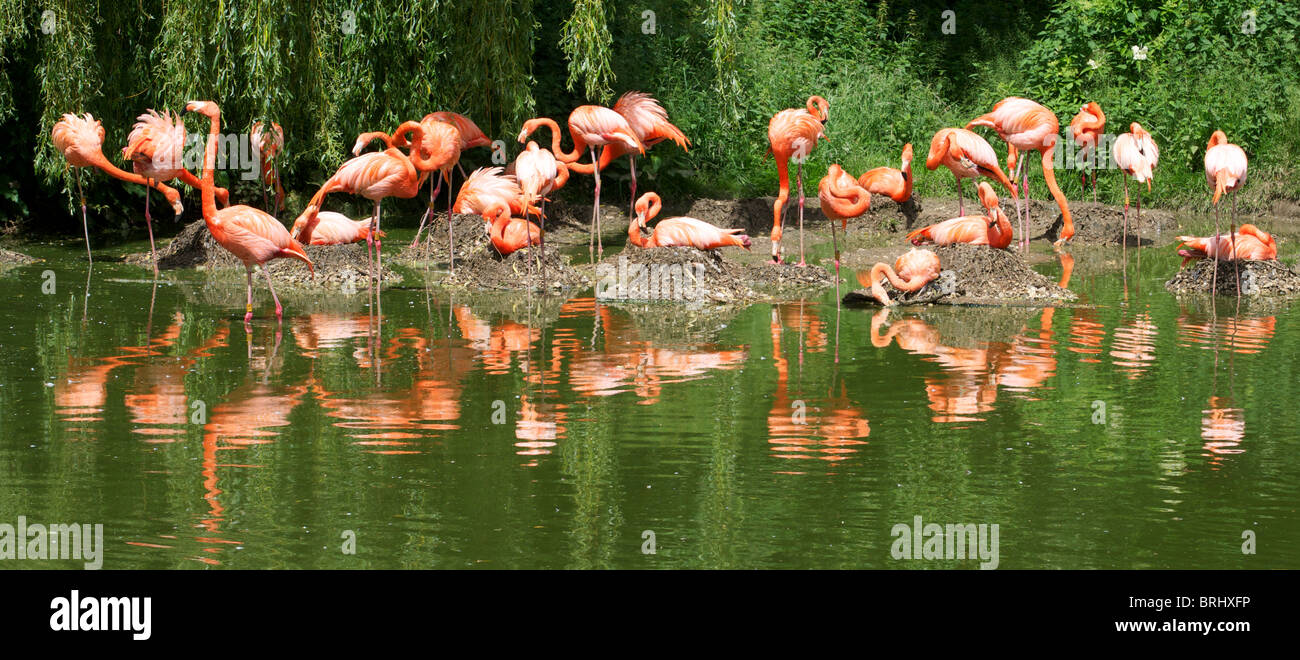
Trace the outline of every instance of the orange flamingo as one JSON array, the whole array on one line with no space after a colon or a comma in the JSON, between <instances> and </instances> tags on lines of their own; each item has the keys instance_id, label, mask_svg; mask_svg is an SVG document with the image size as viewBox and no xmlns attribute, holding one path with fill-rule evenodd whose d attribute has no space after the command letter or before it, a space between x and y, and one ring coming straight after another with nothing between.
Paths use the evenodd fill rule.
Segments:
<instances>
[{"instance_id":1,"label":"orange flamingo","mask_svg":"<svg viewBox=\"0 0 1300 660\"><path fill-rule=\"evenodd\" d=\"M481 215L489 224L489 240L501 255L505 256L525 247L542 244L541 228L522 217L516 218L512 216L512 210L518 208L517 201L524 196L515 177L502 174L502 167L478 168L471 173L460 190L453 208L455 213L473 213Z\"/></svg>"},{"instance_id":2,"label":"orange flamingo","mask_svg":"<svg viewBox=\"0 0 1300 660\"><path fill-rule=\"evenodd\" d=\"M612 107L614 111L625 117L646 149L669 138L684 150L688 150L690 141L679 128L668 121L667 112L658 101L645 92L629 91L621 96ZM600 168L605 169L614 159L629 153L631 184L631 192L630 196L634 203L636 199L636 156L620 141L607 146L601 153ZM575 163L573 169L580 174L592 174L594 166Z\"/></svg>"},{"instance_id":3,"label":"orange flamingo","mask_svg":"<svg viewBox=\"0 0 1300 660\"><path fill-rule=\"evenodd\" d=\"M1059 132L1059 120L1051 110L1033 101L1018 97L1008 97L995 104L992 111L969 122L965 127L982 126L993 128L1009 146L1024 152L1035 150L1040 152L1045 181L1062 214L1063 226L1059 239L1054 243L1058 247L1074 236L1074 227L1067 201L1055 180L1053 158ZM1023 246L1027 249L1029 240L1028 230L1029 212L1028 173L1022 158L1018 168L1023 173L1022 186L1026 194L1024 198L1018 198L1017 209L1023 199L1024 211L1021 217Z\"/></svg>"},{"instance_id":4,"label":"orange flamingo","mask_svg":"<svg viewBox=\"0 0 1300 660\"><path fill-rule=\"evenodd\" d=\"M404 154L395 147L389 147L385 151L366 153L348 160L322 185L293 225L298 228L296 240L301 243L311 244L313 232L319 220L319 214L325 197L332 192L342 192L360 195L374 202L374 213L371 218L371 228L366 240L371 283L375 282L378 269L378 282L382 285L381 245L379 227L382 200L387 197L410 198L416 195L424 176L421 172L432 171L433 160L422 157L422 150L413 147L410 154ZM408 121L401 125L395 135L414 134L413 143L423 143L423 127L419 123ZM373 246L374 261L369 260Z\"/></svg>"},{"instance_id":5,"label":"orange flamingo","mask_svg":"<svg viewBox=\"0 0 1300 660\"><path fill-rule=\"evenodd\" d=\"M836 220L840 221L843 230L847 232L847 219L861 215L869 208L871 195L862 185L837 164L831 164L827 173L821 180L818 187L820 205L824 214L831 222L834 251L834 262L838 281L840 266L840 254L834 226Z\"/></svg>"},{"instance_id":6,"label":"orange flamingo","mask_svg":"<svg viewBox=\"0 0 1300 660\"><path fill-rule=\"evenodd\" d=\"M1190 260L1212 258L1219 260L1275 260L1277 256L1277 246L1273 236L1250 223L1245 223L1233 234L1224 233L1209 237L1179 236L1178 254L1184 257L1183 266Z\"/></svg>"},{"instance_id":7,"label":"orange flamingo","mask_svg":"<svg viewBox=\"0 0 1300 660\"><path fill-rule=\"evenodd\" d=\"M995 179L1010 191L1014 199L1018 194L1015 186L1002 171L992 146L981 136L971 131L960 128L945 128L938 131L932 138L926 164L927 170L935 170L941 165L947 167L954 175L957 181L959 205L959 215L964 215L964 196L962 190L962 179L967 178L976 178L983 176Z\"/></svg>"},{"instance_id":8,"label":"orange flamingo","mask_svg":"<svg viewBox=\"0 0 1300 660\"><path fill-rule=\"evenodd\" d=\"M161 114L150 108L144 113L139 115L122 151L123 158L131 162L133 171L149 180L167 182L179 178L187 185L197 190L201 183L183 164L186 136L184 124L179 115L174 115L168 111ZM158 273L156 250L151 223L149 192L146 188L145 218L151 245L154 273ZM228 191L223 188L215 188L217 200L221 206L228 206Z\"/></svg>"},{"instance_id":9,"label":"orange flamingo","mask_svg":"<svg viewBox=\"0 0 1300 660\"><path fill-rule=\"evenodd\" d=\"M1215 208L1215 235L1219 235L1219 199L1225 192L1233 193L1245 183L1248 167L1248 160L1244 151L1239 146L1229 143L1225 133L1217 129L1211 136L1204 159L1204 165L1207 182L1214 190L1212 202ZM1235 221L1235 195L1232 195L1233 206L1229 235L1236 235ZM1217 255L1212 283L1212 297L1217 287ZM1234 259L1234 268L1238 267Z\"/></svg>"},{"instance_id":10,"label":"orange flamingo","mask_svg":"<svg viewBox=\"0 0 1300 660\"><path fill-rule=\"evenodd\" d=\"M231 206L217 211L215 203L214 169L216 162L218 134L220 130L220 110L216 103L209 101L190 101L186 107L187 111L196 112L210 118L211 124L205 152L202 186L202 211L207 227L217 242L241 260L246 268L247 287L246 324L252 320L252 270L254 265L261 265L275 304L277 321L282 318L282 307L274 291L269 272L265 264L275 258L294 258L305 262L314 273L314 267L303 248L275 218L263 211L244 205Z\"/></svg>"},{"instance_id":11,"label":"orange flamingo","mask_svg":"<svg viewBox=\"0 0 1300 660\"><path fill-rule=\"evenodd\" d=\"M272 121L269 131L265 131L262 122L256 121L250 129L250 143L254 155L258 160L260 165L262 181L267 185L273 185L275 192L275 202L273 216L284 209L285 192L282 186L275 157L282 151L284 143L284 131L278 123ZM267 205L265 188L263 188L263 204Z\"/></svg>"},{"instance_id":12,"label":"orange flamingo","mask_svg":"<svg viewBox=\"0 0 1300 660\"><path fill-rule=\"evenodd\" d=\"M881 277L888 278L892 286L903 292L916 292L939 276L941 270L940 259L934 252L913 248L896 260L892 269L888 264L878 263L873 266L870 273L871 289L872 295L884 306L894 305L881 284Z\"/></svg>"},{"instance_id":13,"label":"orange flamingo","mask_svg":"<svg viewBox=\"0 0 1300 660\"><path fill-rule=\"evenodd\" d=\"M1010 245L1012 238L1012 227L1006 215L1001 211L998 199L991 186L985 182L980 182L978 188L979 197L988 214L980 216L962 216L915 230L906 237L915 245L930 243L937 245L947 245L955 243L966 243L974 245L987 245L1001 250Z\"/></svg>"},{"instance_id":14,"label":"orange flamingo","mask_svg":"<svg viewBox=\"0 0 1300 660\"><path fill-rule=\"evenodd\" d=\"M451 169L458 165L462 147L465 141L453 116L460 117L475 131L481 133L473 122L454 113L430 113L419 122L423 130L423 138L420 142L421 155L430 161L426 166L416 165L421 172L420 185L434 171L439 172L439 177L430 192L429 203L410 247L416 246L425 225L434 218L434 202L444 182L448 185L448 207L449 266L454 272L454 245L450 209L451 203ZM404 135L399 132L394 133L389 145L403 148L411 146ZM358 137L358 144L365 135ZM372 135L383 136L379 133Z\"/></svg>"},{"instance_id":15,"label":"orange flamingo","mask_svg":"<svg viewBox=\"0 0 1300 660\"><path fill-rule=\"evenodd\" d=\"M541 126L551 129L552 139L551 150L557 159L567 164L577 163L584 149L589 150L592 158L595 189L591 230L589 241L589 257L593 262L603 255L603 245L600 241L599 206L601 185L599 157L596 151L599 146L602 153L611 145L620 144L644 156L645 147L635 130L624 116L611 109L594 105L583 105L571 112L568 119L568 126L573 145L572 152L564 152L560 146L561 136L559 126L554 120L547 118L535 118L525 122L517 139L522 144L531 133Z\"/></svg>"},{"instance_id":16,"label":"orange flamingo","mask_svg":"<svg viewBox=\"0 0 1300 660\"><path fill-rule=\"evenodd\" d=\"M101 123L88 113L81 116L66 114L53 126L51 136L56 148L65 158L69 166L79 168L74 171L83 218L83 229L87 247L88 261L93 263L90 247L85 197L79 179L80 167L95 167L118 179L155 188L164 194L177 216L182 215L183 207L178 192L155 179L148 179L138 174L125 172L114 165L103 155L102 148L105 132Z\"/></svg>"},{"instance_id":17,"label":"orange flamingo","mask_svg":"<svg viewBox=\"0 0 1300 660\"><path fill-rule=\"evenodd\" d=\"M1080 112L1074 116L1069 125L1071 137L1080 148L1077 158L1088 162L1091 171L1092 187L1095 203L1097 200L1096 183L1096 149L1105 126L1106 118L1100 106L1095 102L1090 102L1081 106ZM1088 175L1081 175L1081 186L1086 188Z\"/></svg>"},{"instance_id":18,"label":"orange flamingo","mask_svg":"<svg viewBox=\"0 0 1300 660\"><path fill-rule=\"evenodd\" d=\"M564 163L556 159L553 153L548 149L540 148L536 142L529 140L524 151L519 154L513 163L513 172L520 186L526 207L540 205L538 216L542 224L541 228L544 232L546 195L565 186L569 177L569 167ZM544 259L544 247L539 250L539 259Z\"/></svg>"},{"instance_id":19,"label":"orange flamingo","mask_svg":"<svg viewBox=\"0 0 1300 660\"><path fill-rule=\"evenodd\" d=\"M742 247L748 250L751 243L750 238L740 229L721 229L709 223L691 217L673 217L658 221L650 237L645 239L640 230L646 228L649 220L657 216L661 209L661 199L657 193L650 192L640 196L635 205L636 215L630 224L628 231L629 243L641 248L687 246L702 250L718 249L728 246Z\"/></svg>"},{"instance_id":20,"label":"orange flamingo","mask_svg":"<svg viewBox=\"0 0 1300 660\"><path fill-rule=\"evenodd\" d=\"M323 211L318 214L318 223L311 235L311 245L338 245L355 243L369 238L371 219L353 220L340 213L328 211ZM289 232L296 235L301 229L305 221L299 220ZM380 237L385 235L380 231Z\"/></svg>"},{"instance_id":21,"label":"orange flamingo","mask_svg":"<svg viewBox=\"0 0 1300 660\"><path fill-rule=\"evenodd\" d=\"M888 167L880 167L869 170L861 175L857 180L858 184L872 194L886 195L898 204L902 204L908 201L912 195L913 183L911 164L913 157L913 146L909 143L904 145L901 157L901 170Z\"/></svg>"},{"instance_id":22,"label":"orange flamingo","mask_svg":"<svg viewBox=\"0 0 1300 660\"><path fill-rule=\"evenodd\" d=\"M773 263L782 263L780 244L784 209L789 197L788 161L794 156L797 166L797 180L799 199L800 260L797 266L805 266L803 238L803 214L805 197L802 182L802 165L820 138L829 140L822 130L828 118L829 103L823 98L815 95L809 97L805 108L783 110L775 114L769 122L768 135L770 146L768 151L776 161L779 180L779 190L773 211L774 217L771 238Z\"/></svg>"},{"instance_id":23,"label":"orange flamingo","mask_svg":"<svg viewBox=\"0 0 1300 660\"><path fill-rule=\"evenodd\" d=\"M1129 197L1126 177L1132 176L1139 183L1146 182L1150 191L1153 172L1159 161L1159 149L1149 133L1137 121L1130 125L1131 132L1122 134L1117 137L1112 147L1112 154L1118 167L1123 171L1125 196L1123 241L1127 243L1127 217L1129 205ZM1141 196L1139 188L1137 202L1137 223L1140 229Z\"/></svg>"}]
</instances>

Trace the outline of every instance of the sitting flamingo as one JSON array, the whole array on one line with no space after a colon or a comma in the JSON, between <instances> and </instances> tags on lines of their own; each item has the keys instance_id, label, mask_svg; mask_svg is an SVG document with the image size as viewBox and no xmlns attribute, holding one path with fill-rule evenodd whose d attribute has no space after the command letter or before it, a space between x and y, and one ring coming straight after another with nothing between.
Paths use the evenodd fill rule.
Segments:
<instances>
[{"instance_id":1,"label":"sitting flamingo","mask_svg":"<svg viewBox=\"0 0 1300 660\"><path fill-rule=\"evenodd\" d=\"M371 217L363 220L352 220L339 212L323 211L318 214L318 223L310 236L310 245L338 245L356 243L367 239L370 235ZM299 218L290 231L296 235L306 223L305 219ZM382 238L386 235L380 230L377 235Z\"/></svg>"},{"instance_id":2,"label":"sitting flamingo","mask_svg":"<svg viewBox=\"0 0 1300 660\"><path fill-rule=\"evenodd\" d=\"M703 250L717 249L728 246L742 247L748 250L751 244L750 238L740 229L722 229L703 221L688 217L667 218L658 222L649 238L644 237L640 230L647 227L647 222L658 214L661 209L661 199L657 193L649 192L641 196L634 205L637 214L629 226L628 235L630 244L643 248L685 246Z\"/></svg>"},{"instance_id":3,"label":"sitting flamingo","mask_svg":"<svg viewBox=\"0 0 1300 660\"><path fill-rule=\"evenodd\" d=\"M892 302L881 284L881 278L886 277L895 288L903 292L916 292L939 276L941 269L939 257L932 251L912 249L900 256L892 268L888 264L878 263L873 266L870 275L872 295L883 305L890 306L897 303Z\"/></svg>"},{"instance_id":4,"label":"sitting flamingo","mask_svg":"<svg viewBox=\"0 0 1300 660\"><path fill-rule=\"evenodd\" d=\"M1251 224L1242 224L1236 233L1223 233L1209 237L1179 236L1178 254L1184 258L1183 267L1191 260L1213 258L1230 261L1245 260L1277 260L1277 245L1272 235Z\"/></svg>"},{"instance_id":5,"label":"sitting flamingo","mask_svg":"<svg viewBox=\"0 0 1300 660\"><path fill-rule=\"evenodd\" d=\"M481 215L489 225L489 241L503 257L523 248L543 244L542 229L524 219L522 209L526 206L523 201L523 192L514 176L502 174L502 167L477 168L462 185L452 210L455 213L472 213Z\"/></svg>"},{"instance_id":6,"label":"sitting flamingo","mask_svg":"<svg viewBox=\"0 0 1300 660\"><path fill-rule=\"evenodd\" d=\"M1012 227L1006 215L1000 210L998 197L987 182L979 182L978 192L981 203L987 211L987 215L977 216L962 216L912 231L907 237L915 246L930 243L941 246L956 243L966 243L974 245L987 245L1000 249L1008 247L1012 240Z\"/></svg>"},{"instance_id":7,"label":"sitting flamingo","mask_svg":"<svg viewBox=\"0 0 1300 660\"><path fill-rule=\"evenodd\" d=\"M203 174L201 179L202 211L206 225L216 241L242 261L246 268L248 298L246 307L245 324L252 320L252 271L254 265L261 265L275 304L277 320L282 318L282 307L275 293L265 263L277 258L294 258L305 262L314 272L314 268L302 245L292 237L282 224L266 212L244 205L234 205L217 211L215 201L214 170L216 162L218 135L220 131L220 110L216 103L208 101L190 101L185 110L205 115L211 119L210 130L205 151Z\"/></svg>"}]
</instances>

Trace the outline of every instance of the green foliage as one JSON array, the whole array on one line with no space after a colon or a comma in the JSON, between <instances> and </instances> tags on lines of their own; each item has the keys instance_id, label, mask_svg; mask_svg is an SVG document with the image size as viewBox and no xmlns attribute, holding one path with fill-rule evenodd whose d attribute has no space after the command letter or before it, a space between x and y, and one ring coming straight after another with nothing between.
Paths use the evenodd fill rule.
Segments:
<instances>
[{"instance_id":1,"label":"green foliage","mask_svg":"<svg viewBox=\"0 0 1300 660\"><path fill-rule=\"evenodd\" d=\"M567 88L571 90L581 80L586 96L595 101L607 102L613 95L610 85L614 76L610 64L610 46L612 39L607 24L602 0L575 0L573 13L565 24L560 44L569 61Z\"/></svg>"}]
</instances>

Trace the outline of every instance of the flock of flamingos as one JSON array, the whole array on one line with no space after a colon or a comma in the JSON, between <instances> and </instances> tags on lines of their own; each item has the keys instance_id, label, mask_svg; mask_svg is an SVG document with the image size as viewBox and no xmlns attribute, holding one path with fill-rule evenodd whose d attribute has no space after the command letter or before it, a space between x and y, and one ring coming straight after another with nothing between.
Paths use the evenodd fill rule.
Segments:
<instances>
[{"instance_id":1,"label":"flock of flamingos","mask_svg":"<svg viewBox=\"0 0 1300 660\"><path fill-rule=\"evenodd\" d=\"M293 258L314 267L303 246L366 242L370 285L376 296L382 283L380 218L383 198L414 198L427 179L437 173L415 242L432 220L435 198L446 183L449 212L481 215L491 244L502 256L535 246L534 261L544 259L545 202L573 173L593 175L595 186L589 245L593 260L602 256L600 217L601 170L623 154L630 158L632 211L628 243L641 248L683 246L712 251L728 246L750 247L750 239L738 229L723 229L687 216L663 219L649 228L662 203L653 191L636 198L636 157L657 143L670 139L685 150L691 141L670 121L663 105L646 93L628 92L611 107L580 105L567 117L572 149L562 150L560 126L549 117L525 121L517 140L527 146L508 167L479 168L466 177L453 204L451 197L452 176L463 151L492 144L470 118L446 111L402 123L393 133L371 132L359 135L350 158L318 190L289 230L269 212L245 205L229 205L229 192L213 182L222 112L214 101L191 101L185 108L211 119L202 173L198 178L183 166L186 130L179 114L149 110L139 117L122 152L134 173L117 168L102 153L105 130L91 115L66 114L51 130L55 145L73 168L96 167L119 179L160 190L178 215L183 209L179 192L165 184L176 179L201 190L203 219L215 240L245 264L247 279L246 322L251 320L253 267L261 264L279 319L283 311L264 264L276 258ZM980 180L976 190L984 215L964 215L963 179L985 177L1003 186L1015 199L1020 249L1029 246L1028 174L1022 152L1039 151L1046 184L1060 209L1063 225L1056 248L1073 238L1074 227L1067 201L1055 180L1053 158L1060 126L1055 112L1029 99L1009 96L962 128L943 128L933 135L925 167L947 167L957 179L960 216L907 234L913 245L965 243L1005 250L1014 241L1014 230L991 184ZM1187 260L1212 258L1217 261L1277 259L1275 238L1249 223L1219 234L1218 199L1245 184L1247 154L1218 130L1210 137L1204 163L1216 211L1216 233L1209 237L1180 236L1179 254ZM802 229L804 201L802 164L824 135L830 103L812 95L804 108L778 111L769 121L768 138L780 179L773 211L771 259L781 264L784 211L790 195L789 162L795 160L798 192L799 266L805 266ZM833 163L817 189L822 209L831 222L837 274L840 262L835 220L847 231L847 220L868 211L873 193L902 204L912 197L912 145L903 146L901 169L878 167L855 178ZM871 273L872 292L883 305L892 304L881 284L885 278L899 291L916 292L938 276L942 266L934 251L911 249L891 265L878 263ZM1113 142L1112 157L1125 176L1124 239L1128 224L1128 176L1150 187L1160 152L1150 133L1135 122ZM275 186L275 210L282 210L284 194L273 158L283 148L284 132L276 123L268 131L258 122L249 135L265 183ZM1107 120L1097 103L1087 103L1070 123L1070 136L1092 163ZM326 195L337 192L359 195L375 202L372 217L357 221L322 209ZM1007 177L993 148L973 127L991 127L1008 146ZM550 149L527 139L540 127L551 130ZM157 257L146 190L145 216L157 275ZM89 258L90 249L85 201L76 174ZM449 265L454 271L454 237L448 221ZM361 153L374 140L383 141L384 150Z\"/></svg>"}]
</instances>

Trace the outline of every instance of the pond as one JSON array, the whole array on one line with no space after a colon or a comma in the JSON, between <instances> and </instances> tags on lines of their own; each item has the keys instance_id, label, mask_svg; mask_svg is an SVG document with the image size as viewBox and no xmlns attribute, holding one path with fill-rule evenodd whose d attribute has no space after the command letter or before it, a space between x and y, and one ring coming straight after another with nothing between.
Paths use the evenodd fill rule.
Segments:
<instances>
[{"instance_id":1,"label":"pond","mask_svg":"<svg viewBox=\"0 0 1300 660\"><path fill-rule=\"evenodd\" d=\"M156 284L144 270L99 257L90 271L76 241L22 248L43 261L0 274L0 297L9 301L0 330L0 522L103 523L106 568L975 568L977 560L894 560L891 528L914 522L999 524L1000 568L1296 568L1300 531L1296 513L1300 439L1294 368L1300 321L1293 309L1173 298L1161 285L1180 265L1171 248L1071 248L1077 304L1048 309L1007 307L838 308L833 288L790 302L741 306L684 329L673 306L598 303L590 290L550 299L450 292L416 285L384 291L381 323L370 317L364 296L286 293L283 325L276 324L264 286L258 283L254 322L244 327L242 276L212 279L201 271L167 271ZM1037 244L1036 270L1056 280L1066 264ZM79 561L22 562L21 568L78 567ZM1259 539L1256 554L1242 553L1245 531Z\"/></svg>"}]
</instances>

